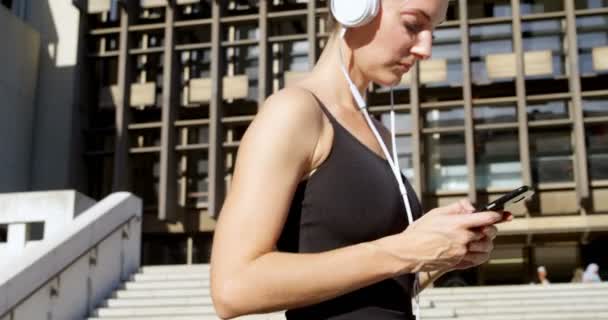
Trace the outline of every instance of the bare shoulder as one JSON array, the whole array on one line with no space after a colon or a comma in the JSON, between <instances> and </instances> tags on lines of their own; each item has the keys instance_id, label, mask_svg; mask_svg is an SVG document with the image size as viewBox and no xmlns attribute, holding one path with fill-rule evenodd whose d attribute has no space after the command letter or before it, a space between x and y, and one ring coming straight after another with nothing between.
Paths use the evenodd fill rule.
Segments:
<instances>
[{"instance_id":1,"label":"bare shoulder","mask_svg":"<svg viewBox=\"0 0 608 320\"><path fill-rule=\"evenodd\" d=\"M317 103L311 93L303 88L293 87L289 87L280 90L268 97L264 103L257 118L272 118L279 117L285 120L291 120L297 122L297 127L308 127L313 126L317 123L321 123L322 117L321 113L318 107L314 107Z\"/></svg>"}]
</instances>

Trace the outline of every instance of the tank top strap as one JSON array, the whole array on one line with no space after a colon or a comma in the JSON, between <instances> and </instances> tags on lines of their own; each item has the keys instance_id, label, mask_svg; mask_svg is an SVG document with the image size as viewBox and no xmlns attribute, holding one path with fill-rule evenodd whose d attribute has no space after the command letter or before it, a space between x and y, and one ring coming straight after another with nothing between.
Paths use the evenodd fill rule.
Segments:
<instances>
[{"instance_id":1,"label":"tank top strap","mask_svg":"<svg viewBox=\"0 0 608 320\"><path fill-rule=\"evenodd\" d=\"M305 90L309 92L313 98L314 98L318 105L321 109L326 115L332 123L333 125L337 121L331 113L327 108L324 103L320 100L316 94L310 90L306 89Z\"/></svg>"}]
</instances>

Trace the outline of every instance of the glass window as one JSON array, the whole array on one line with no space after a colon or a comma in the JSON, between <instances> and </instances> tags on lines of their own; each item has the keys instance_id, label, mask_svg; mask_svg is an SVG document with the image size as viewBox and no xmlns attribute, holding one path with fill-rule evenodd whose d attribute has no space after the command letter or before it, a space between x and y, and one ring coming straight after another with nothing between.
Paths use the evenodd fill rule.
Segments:
<instances>
[{"instance_id":1,"label":"glass window","mask_svg":"<svg viewBox=\"0 0 608 320\"><path fill-rule=\"evenodd\" d=\"M198 1L184 5L178 5L176 10L177 20L185 20L200 19L211 18L211 14L212 10L211 7L210 0L206 0L204 1Z\"/></svg>"},{"instance_id":2,"label":"glass window","mask_svg":"<svg viewBox=\"0 0 608 320\"><path fill-rule=\"evenodd\" d=\"M208 175L209 165L207 152L193 152L188 154L187 159L188 166L187 173L187 195L188 207L199 207L207 205L208 199L209 182Z\"/></svg>"},{"instance_id":3,"label":"glass window","mask_svg":"<svg viewBox=\"0 0 608 320\"><path fill-rule=\"evenodd\" d=\"M560 101L534 102L529 102L527 106L528 120L531 121L546 120L565 119L569 119L569 106L568 101Z\"/></svg>"},{"instance_id":4,"label":"glass window","mask_svg":"<svg viewBox=\"0 0 608 320\"><path fill-rule=\"evenodd\" d=\"M608 97L602 97L600 98L584 98L582 103L583 107L583 111L584 117L591 117L608 116Z\"/></svg>"},{"instance_id":5,"label":"glass window","mask_svg":"<svg viewBox=\"0 0 608 320\"><path fill-rule=\"evenodd\" d=\"M133 167L131 172L132 176L133 192L142 199L144 207L149 207L156 208L158 205L159 180L160 174L159 155L156 153L153 154L148 153L144 154L138 154L132 157L131 165Z\"/></svg>"},{"instance_id":6,"label":"glass window","mask_svg":"<svg viewBox=\"0 0 608 320\"><path fill-rule=\"evenodd\" d=\"M510 66L512 58L508 54L513 54L512 32L512 28L511 24L496 24L494 25L472 26L470 30L471 51L470 54L472 73L472 79L474 84L489 84L493 82L508 81L512 81L515 75L514 71ZM506 70L504 70L507 64Z\"/></svg>"},{"instance_id":7,"label":"glass window","mask_svg":"<svg viewBox=\"0 0 608 320\"><path fill-rule=\"evenodd\" d=\"M399 112L395 111L395 129L397 133L404 133L411 132L412 128L411 127L412 121L410 112ZM385 127L390 130L391 126L390 119L390 113L382 113L381 116L381 121Z\"/></svg>"},{"instance_id":8,"label":"glass window","mask_svg":"<svg viewBox=\"0 0 608 320\"><path fill-rule=\"evenodd\" d=\"M253 101L257 101L258 93L258 87L259 47L257 46L248 46L230 47L226 48L227 64L226 76L235 76L246 75L248 84L247 97L246 99Z\"/></svg>"},{"instance_id":9,"label":"glass window","mask_svg":"<svg viewBox=\"0 0 608 320\"><path fill-rule=\"evenodd\" d=\"M460 191L467 190L468 186L468 175L466 162L465 143L465 138L463 133L458 133L442 134L437 133L425 135L424 145L425 151L425 163L427 175L427 183L429 191L437 191L441 190L452 191Z\"/></svg>"},{"instance_id":10,"label":"glass window","mask_svg":"<svg viewBox=\"0 0 608 320\"><path fill-rule=\"evenodd\" d=\"M526 78L546 78L565 74L565 58L566 56L564 42L565 35L562 20L539 20L541 21L522 22L522 28L523 46L525 53L525 58L529 65L526 65Z\"/></svg>"},{"instance_id":11,"label":"glass window","mask_svg":"<svg viewBox=\"0 0 608 320\"><path fill-rule=\"evenodd\" d=\"M412 136L398 136L396 139L397 151L398 151L397 155L401 171L411 183L414 183L414 171L412 159Z\"/></svg>"},{"instance_id":12,"label":"glass window","mask_svg":"<svg viewBox=\"0 0 608 320\"><path fill-rule=\"evenodd\" d=\"M6 224L0 224L0 243L6 243L8 240L8 225Z\"/></svg>"},{"instance_id":13,"label":"glass window","mask_svg":"<svg viewBox=\"0 0 608 320\"><path fill-rule=\"evenodd\" d=\"M576 9L594 9L599 8L608 7L608 0L575 0L575 5Z\"/></svg>"},{"instance_id":14,"label":"glass window","mask_svg":"<svg viewBox=\"0 0 608 320\"><path fill-rule=\"evenodd\" d=\"M570 182L574 179L572 158L573 152L573 148L571 136L571 129L569 128L546 128L531 131L529 136L530 140L530 150L532 178L534 183L557 182Z\"/></svg>"},{"instance_id":15,"label":"glass window","mask_svg":"<svg viewBox=\"0 0 608 320\"><path fill-rule=\"evenodd\" d=\"M579 65L581 76L592 76L598 73L604 73L608 72L603 66L607 63L604 62L605 56L597 50L599 48L608 47L608 15L600 15L596 16L577 17L576 21L577 27L577 36L579 52ZM602 68L596 69L598 62L602 62Z\"/></svg>"},{"instance_id":16,"label":"glass window","mask_svg":"<svg viewBox=\"0 0 608 320\"><path fill-rule=\"evenodd\" d=\"M594 180L608 180L608 124L599 124L595 125L588 125L586 129L586 142L588 150L588 154L589 176Z\"/></svg>"},{"instance_id":17,"label":"glass window","mask_svg":"<svg viewBox=\"0 0 608 320\"><path fill-rule=\"evenodd\" d=\"M44 236L44 222L35 222L31 223L27 223L26 226L26 241L39 241L43 240Z\"/></svg>"},{"instance_id":18,"label":"glass window","mask_svg":"<svg viewBox=\"0 0 608 320\"><path fill-rule=\"evenodd\" d=\"M474 118L475 124L481 124L504 123L517 122L517 106L513 104L506 105L479 105L474 107Z\"/></svg>"},{"instance_id":19,"label":"glass window","mask_svg":"<svg viewBox=\"0 0 608 320\"><path fill-rule=\"evenodd\" d=\"M307 33L307 23L305 15L300 15L298 16L291 16L287 18L279 18L269 19L269 36L271 37L275 36L298 35L302 35Z\"/></svg>"},{"instance_id":20,"label":"glass window","mask_svg":"<svg viewBox=\"0 0 608 320\"><path fill-rule=\"evenodd\" d=\"M434 35L432 55L431 59L420 63L420 83L428 87L462 86L462 56L460 39L461 35L459 28L440 28L434 31Z\"/></svg>"},{"instance_id":21,"label":"glass window","mask_svg":"<svg viewBox=\"0 0 608 320\"><path fill-rule=\"evenodd\" d=\"M132 131L129 136L130 140L130 148L140 148L145 147L160 146L160 130L158 127L153 129L148 129L138 130L134 132Z\"/></svg>"},{"instance_id":22,"label":"glass window","mask_svg":"<svg viewBox=\"0 0 608 320\"><path fill-rule=\"evenodd\" d=\"M259 11L259 1L251 1L233 0L228 1L221 1L221 4L223 4L225 9L225 15L230 16L242 15L253 14L257 14Z\"/></svg>"},{"instance_id":23,"label":"glass window","mask_svg":"<svg viewBox=\"0 0 608 320\"><path fill-rule=\"evenodd\" d=\"M512 17L512 10L511 5L509 0L472 0L468 2L468 14L470 19L482 18L495 17Z\"/></svg>"},{"instance_id":24,"label":"glass window","mask_svg":"<svg viewBox=\"0 0 608 320\"><path fill-rule=\"evenodd\" d=\"M518 186L522 184L521 173L521 166L518 135L516 130L499 131L499 130L478 131L475 135L476 177L477 188L482 189L498 187L499 188L509 188Z\"/></svg>"},{"instance_id":25,"label":"glass window","mask_svg":"<svg viewBox=\"0 0 608 320\"><path fill-rule=\"evenodd\" d=\"M422 113L423 117L424 128L452 127L453 126L464 126L464 111L463 107L453 107L451 108L429 109L423 109Z\"/></svg>"},{"instance_id":26,"label":"glass window","mask_svg":"<svg viewBox=\"0 0 608 320\"><path fill-rule=\"evenodd\" d=\"M525 15L526 14L547 13L545 12L563 11L563 1L553 0L522 0L520 5L521 9L521 14Z\"/></svg>"}]
</instances>

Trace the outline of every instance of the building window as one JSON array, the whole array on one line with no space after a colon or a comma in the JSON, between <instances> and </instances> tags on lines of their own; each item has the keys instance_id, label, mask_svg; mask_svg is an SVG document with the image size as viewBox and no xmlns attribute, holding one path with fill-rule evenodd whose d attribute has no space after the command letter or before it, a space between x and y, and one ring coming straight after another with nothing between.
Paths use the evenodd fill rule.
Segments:
<instances>
[{"instance_id":1,"label":"building window","mask_svg":"<svg viewBox=\"0 0 608 320\"><path fill-rule=\"evenodd\" d=\"M36 222L32 223L27 223L26 226L26 241L39 241L43 240L44 236L44 222Z\"/></svg>"},{"instance_id":2,"label":"building window","mask_svg":"<svg viewBox=\"0 0 608 320\"><path fill-rule=\"evenodd\" d=\"M395 130L397 134L402 133L411 133L411 128L412 120L410 112L399 112L395 111ZM383 113L380 118L383 125L390 129L391 125L390 120L390 113Z\"/></svg>"},{"instance_id":3,"label":"building window","mask_svg":"<svg viewBox=\"0 0 608 320\"><path fill-rule=\"evenodd\" d=\"M547 120L568 119L570 118L569 105L567 101L562 100L560 101L534 102L529 102L527 107L528 119L530 122L536 121Z\"/></svg>"},{"instance_id":4,"label":"building window","mask_svg":"<svg viewBox=\"0 0 608 320\"><path fill-rule=\"evenodd\" d=\"M8 225L6 224L0 224L0 243L6 243L8 240Z\"/></svg>"},{"instance_id":5,"label":"building window","mask_svg":"<svg viewBox=\"0 0 608 320\"><path fill-rule=\"evenodd\" d=\"M463 133L451 133L447 134L441 133L425 134L425 156L424 163L427 167L426 171L428 179L427 182L429 191L464 191L468 189L468 175L466 162L465 145L465 138Z\"/></svg>"},{"instance_id":6,"label":"building window","mask_svg":"<svg viewBox=\"0 0 608 320\"><path fill-rule=\"evenodd\" d=\"M579 65L581 76L594 76L600 73L608 73L608 62L606 57L606 53L608 46L608 15L598 15L592 16L577 17L576 21L577 27L577 33L579 56Z\"/></svg>"},{"instance_id":7,"label":"building window","mask_svg":"<svg viewBox=\"0 0 608 320\"><path fill-rule=\"evenodd\" d=\"M485 124L508 123L517 123L517 106L514 104L506 104L502 105L498 104L478 105L474 107L474 118L475 124Z\"/></svg>"},{"instance_id":8,"label":"building window","mask_svg":"<svg viewBox=\"0 0 608 320\"><path fill-rule=\"evenodd\" d=\"M432 57L428 60L420 62L420 83L426 87L458 87L462 86L462 63L461 38L461 33L459 28L439 28L434 33Z\"/></svg>"},{"instance_id":9,"label":"building window","mask_svg":"<svg viewBox=\"0 0 608 320\"><path fill-rule=\"evenodd\" d=\"M465 120L464 109L461 107L454 107L450 108L446 108L428 109L422 112L423 118L424 128L454 127L464 126L464 118Z\"/></svg>"},{"instance_id":10,"label":"building window","mask_svg":"<svg viewBox=\"0 0 608 320\"><path fill-rule=\"evenodd\" d=\"M472 26L470 30L471 51L470 54L472 78L473 83L477 85L486 85L495 82L499 82L512 81L515 76L512 30L511 24L495 24L493 25Z\"/></svg>"},{"instance_id":11,"label":"building window","mask_svg":"<svg viewBox=\"0 0 608 320\"><path fill-rule=\"evenodd\" d=\"M600 98L583 98L583 113L585 118L597 117L604 116L608 116L608 97L604 97Z\"/></svg>"},{"instance_id":12,"label":"building window","mask_svg":"<svg viewBox=\"0 0 608 320\"><path fill-rule=\"evenodd\" d=\"M596 125L588 125L586 129L586 142L588 150L588 155L589 175L592 180L608 180L608 124L598 124Z\"/></svg>"},{"instance_id":13,"label":"building window","mask_svg":"<svg viewBox=\"0 0 608 320\"><path fill-rule=\"evenodd\" d=\"M468 2L468 14L470 19L484 18L497 17L512 17L512 10L511 5L509 0L472 0Z\"/></svg>"},{"instance_id":14,"label":"building window","mask_svg":"<svg viewBox=\"0 0 608 320\"><path fill-rule=\"evenodd\" d=\"M565 25L562 20L539 20L541 21L522 22L522 32L526 79L553 78L561 75L565 75L566 56L564 43L565 35L564 31ZM551 2L559 2L553 0Z\"/></svg>"},{"instance_id":15,"label":"building window","mask_svg":"<svg viewBox=\"0 0 608 320\"><path fill-rule=\"evenodd\" d=\"M563 2L554 0L522 0L520 5L521 9L521 15L532 14L546 13L550 12L561 11L563 10Z\"/></svg>"},{"instance_id":16,"label":"building window","mask_svg":"<svg viewBox=\"0 0 608 320\"><path fill-rule=\"evenodd\" d=\"M530 142L530 152L532 168L533 183L572 182L574 178L573 165L573 147L570 126L563 128L545 128L533 130L529 134Z\"/></svg>"},{"instance_id":17,"label":"building window","mask_svg":"<svg viewBox=\"0 0 608 320\"><path fill-rule=\"evenodd\" d=\"M475 133L476 176L477 188L483 190L489 188L510 188L518 186L522 184L521 173L521 162L519 156L519 143L517 130L488 130Z\"/></svg>"},{"instance_id":18,"label":"building window","mask_svg":"<svg viewBox=\"0 0 608 320\"><path fill-rule=\"evenodd\" d=\"M576 9L595 9L599 8L608 7L608 0L575 0L575 5Z\"/></svg>"}]
</instances>

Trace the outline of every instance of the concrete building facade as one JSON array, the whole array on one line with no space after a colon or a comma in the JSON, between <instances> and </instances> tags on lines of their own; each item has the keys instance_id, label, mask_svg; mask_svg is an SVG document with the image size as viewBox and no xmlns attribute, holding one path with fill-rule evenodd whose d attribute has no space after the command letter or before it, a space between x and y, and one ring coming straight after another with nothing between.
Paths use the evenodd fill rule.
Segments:
<instances>
[{"instance_id":1,"label":"concrete building facade","mask_svg":"<svg viewBox=\"0 0 608 320\"><path fill-rule=\"evenodd\" d=\"M486 203L521 185L532 185L538 193L534 200L513 209L518 219L502 228L495 254L488 264L452 279L471 284L520 283L530 281L537 265L546 265L555 281L568 281L574 268L594 261L608 267L608 258L602 251L608 240L608 6L607 0L451 0L447 20L436 30L433 57L407 74L396 88L398 141L401 165L427 210L466 197L477 203ZM61 131L48 136L55 113L47 110L35 116L41 135L30 154L32 164L47 158L57 163L67 153L75 160L58 166L52 180L83 185L75 188L98 200L113 191L130 190L144 199L143 260L144 264L207 262L216 218L228 189L240 139L266 97L294 81L313 66L329 36L325 24L327 0L216 1L212 0L75 0L74 10L78 9L79 35L65 31L66 37L82 39L76 59L83 67L68 76L78 81L67 90L71 104L61 103ZM387 123L390 97L387 88L371 86L367 97L372 114ZM31 170L30 186L44 186L41 180L54 166L49 162ZM53 95L57 77L38 77L47 82L43 95ZM48 145L59 141L63 144L57 150ZM40 52L50 52L43 39ZM84 175L66 168L82 168Z\"/></svg>"}]
</instances>

